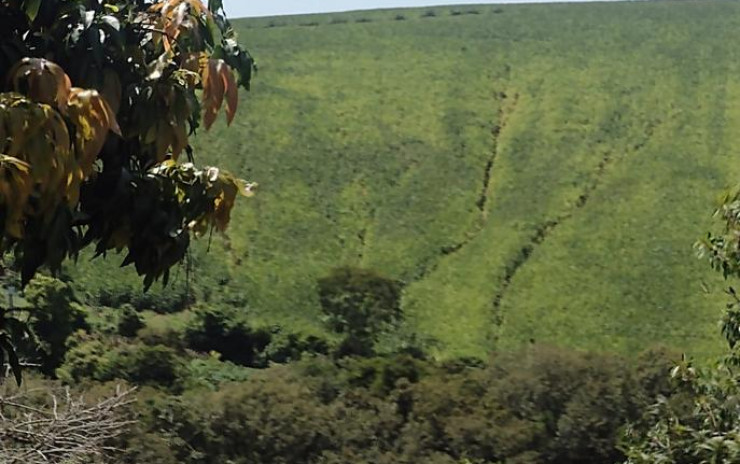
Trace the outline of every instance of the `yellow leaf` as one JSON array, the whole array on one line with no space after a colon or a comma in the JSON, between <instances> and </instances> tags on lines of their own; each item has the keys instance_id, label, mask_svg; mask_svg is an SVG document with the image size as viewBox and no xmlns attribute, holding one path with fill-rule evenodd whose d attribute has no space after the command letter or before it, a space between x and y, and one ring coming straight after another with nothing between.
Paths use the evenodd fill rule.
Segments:
<instances>
[{"instance_id":1,"label":"yellow leaf","mask_svg":"<svg viewBox=\"0 0 740 464\"><path fill-rule=\"evenodd\" d=\"M203 93L203 101L202 105L204 110L203 120L206 129L209 129L215 121L218 113L223 103L225 94L227 94L227 119L230 124L236 112L238 101L237 88L233 74L229 66L222 60L209 60L203 71L202 75Z\"/></svg>"},{"instance_id":2,"label":"yellow leaf","mask_svg":"<svg viewBox=\"0 0 740 464\"><path fill-rule=\"evenodd\" d=\"M6 214L4 227L5 233L11 237L19 239L23 237L23 224L26 208L33 186L33 182L31 178L31 169L29 164L17 158L4 155L0 155L0 203L6 208Z\"/></svg>"},{"instance_id":3,"label":"yellow leaf","mask_svg":"<svg viewBox=\"0 0 740 464\"><path fill-rule=\"evenodd\" d=\"M68 103L67 114L72 123L77 127L75 142L77 160L85 176L89 175L95 161L107 138L109 130L121 136L121 133L115 115L107 102L97 91L73 88Z\"/></svg>"}]
</instances>

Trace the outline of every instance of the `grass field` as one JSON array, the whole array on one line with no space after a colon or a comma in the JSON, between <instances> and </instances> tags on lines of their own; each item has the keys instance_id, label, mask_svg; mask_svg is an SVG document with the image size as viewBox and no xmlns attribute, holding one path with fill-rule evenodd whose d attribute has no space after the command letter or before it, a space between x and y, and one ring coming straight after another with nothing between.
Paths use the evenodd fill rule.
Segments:
<instances>
[{"instance_id":1,"label":"grass field","mask_svg":"<svg viewBox=\"0 0 740 464\"><path fill-rule=\"evenodd\" d=\"M261 184L258 197L239 204L228 239L203 240L194 252L193 289L201 302L239 307L254 323L276 325L307 333L323 333L315 281L339 265L370 267L406 283L403 303L408 329L432 341L437 356L479 355L536 341L587 349L632 353L658 343L676 347L702 358L719 352L717 320L725 301L722 279L696 258L691 245L712 226L711 213L716 195L740 179L740 3L687 1L576 4L485 6L363 12L236 21L241 40L258 59L260 69L252 92L242 97L240 113L230 130L221 125L197 138L198 162L221 165ZM132 269L121 275L115 259L71 268L81 290L95 296L103 290L135 295L140 287ZM150 301L164 300L184 287L184 269L170 289L153 291Z\"/></svg>"}]
</instances>

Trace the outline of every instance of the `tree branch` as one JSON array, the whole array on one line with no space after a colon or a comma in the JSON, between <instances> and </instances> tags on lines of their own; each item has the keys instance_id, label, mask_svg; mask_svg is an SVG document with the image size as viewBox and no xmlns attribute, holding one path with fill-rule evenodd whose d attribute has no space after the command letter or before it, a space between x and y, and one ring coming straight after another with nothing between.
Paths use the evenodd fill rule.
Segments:
<instances>
[{"instance_id":1,"label":"tree branch","mask_svg":"<svg viewBox=\"0 0 740 464\"><path fill-rule=\"evenodd\" d=\"M111 446L111 441L122 434L135 422L125 419L124 409L135 401L133 395L135 388L122 390L118 387L116 392L110 397L91 405L85 403L82 398L74 399L66 388L63 393L61 401L56 394L51 393L51 405L41 406L29 405L29 392L18 393L7 397L0 396L0 453L4 463L15 464L52 464L89 462L91 458L108 454L117 450Z\"/></svg>"}]
</instances>

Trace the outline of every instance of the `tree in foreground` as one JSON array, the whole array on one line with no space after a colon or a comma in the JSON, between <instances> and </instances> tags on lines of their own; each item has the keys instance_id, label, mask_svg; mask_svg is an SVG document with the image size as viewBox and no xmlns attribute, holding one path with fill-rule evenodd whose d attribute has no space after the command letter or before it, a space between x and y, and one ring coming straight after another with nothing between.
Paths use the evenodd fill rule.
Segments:
<instances>
[{"instance_id":1,"label":"tree in foreground","mask_svg":"<svg viewBox=\"0 0 740 464\"><path fill-rule=\"evenodd\" d=\"M184 259L192 237L226 229L237 195L250 195L253 185L217 168L196 168L189 139L202 124L208 130L224 106L229 124L237 113L238 87L248 89L254 65L251 56L241 48L218 0L142 0L0 0L0 229L0 252L12 259L24 286L44 266L56 273L65 260L92 246L97 256L113 251L126 253L122 265L134 265L146 288L161 279L166 285L171 267ZM0 376L6 358L19 382L21 371L12 343L26 334L28 326L9 308L0 309Z\"/></svg>"}]
</instances>

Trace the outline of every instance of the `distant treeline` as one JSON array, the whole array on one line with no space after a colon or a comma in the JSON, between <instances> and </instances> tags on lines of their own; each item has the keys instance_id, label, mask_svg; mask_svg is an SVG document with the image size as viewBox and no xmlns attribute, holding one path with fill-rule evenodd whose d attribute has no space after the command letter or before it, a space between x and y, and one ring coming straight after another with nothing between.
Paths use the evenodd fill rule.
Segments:
<instances>
[{"instance_id":1,"label":"distant treeline","mask_svg":"<svg viewBox=\"0 0 740 464\"><path fill-rule=\"evenodd\" d=\"M258 22L259 26L251 26L270 28L291 26L310 27L314 27L322 25L330 25L347 24L352 22L357 23L369 23L377 21L390 21L388 20L402 21L416 17L426 19L447 16L477 15L489 12L493 14L499 14L504 12L503 8L499 7L485 10L476 8L443 10L435 9L430 9L419 14L415 11L412 13L391 13L386 17L377 15L369 16L339 16L333 17L326 22L321 22L317 20L313 20L300 22L294 22L289 19L287 20L269 19L266 23Z\"/></svg>"}]
</instances>

